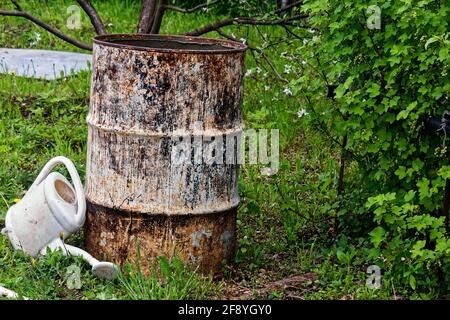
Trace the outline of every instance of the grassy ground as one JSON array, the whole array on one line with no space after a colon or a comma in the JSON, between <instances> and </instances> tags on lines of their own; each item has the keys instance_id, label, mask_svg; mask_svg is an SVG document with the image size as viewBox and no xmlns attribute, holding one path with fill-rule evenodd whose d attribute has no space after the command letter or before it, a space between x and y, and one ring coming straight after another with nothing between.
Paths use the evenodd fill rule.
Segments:
<instances>
[{"instance_id":1,"label":"grassy ground","mask_svg":"<svg viewBox=\"0 0 450 320\"><path fill-rule=\"evenodd\" d=\"M162 258L160 264L162 277L143 278L139 273L125 272L123 276L113 282L99 280L92 277L89 269L81 260L64 257L57 253L34 260L12 249L4 237L0 237L0 284L17 291L24 296L36 299L112 299L253 298L286 299L363 298L390 298L403 293L396 291L385 278L382 290L367 289L365 269L368 264L357 244L345 245L346 251L339 251L337 243L346 243L348 239L332 239L330 219L330 204L334 203L337 175L337 152L321 135L310 128L307 116L298 119L297 113L302 107L300 102L282 92L285 84L277 80L265 65L260 73L253 58L249 53L247 66L254 71L247 77L244 107L247 128L276 128L280 130L281 142L281 164L279 173L271 178L260 174L260 167L243 165L240 186L242 201L238 218L238 248L233 267L225 269L223 279L213 279L199 275L177 261L169 262ZM85 123L89 102L90 72L85 72L68 78L50 82L26 79L9 75L0 75L0 226L7 210L27 189L45 162L57 155L65 155L74 161L82 177L85 172L87 129ZM0 18L0 47L30 47L80 51L20 18ZM25 8L78 38L88 42L94 33L85 16L81 30L67 30L65 22L71 1L22 1ZM138 18L139 1L94 1L112 33L133 32ZM215 19L207 14L184 15L171 13L165 17L161 33L180 33ZM281 44L267 50L281 73L288 62L281 54L285 47ZM239 38L256 39L256 30L234 28L227 30ZM81 289L71 286L71 265L77 266L82 278ZM258 32L271 34L284 31L261 28ZM78 234L69 241L81 244L83 234ZM0 1L3 7L9 6L6 1Z\"/></svg>"}]
</instances>

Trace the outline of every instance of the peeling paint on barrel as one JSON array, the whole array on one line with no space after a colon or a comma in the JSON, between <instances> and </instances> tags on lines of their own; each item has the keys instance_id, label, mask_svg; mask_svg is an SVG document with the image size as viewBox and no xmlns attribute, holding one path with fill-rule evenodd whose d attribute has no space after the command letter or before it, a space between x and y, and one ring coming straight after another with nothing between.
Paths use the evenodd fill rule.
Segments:
<instances>
[{"instance_id":1,"label":"peeling paint on barrel","mask_svg":"<svg viewBox=\"0 0 450 320\"><path fill-rule=\"evenodd\" d=\"M226 256L230 253L232 248L233 248L233 243L235 240L235 234L232 232L228 231L224 231L221 235L220 239L221 243L221 247L223 251L223 255Z\"/></svg>"},{"instance_id":2,"label":"peeling paint on barrel","mask_svg":"<svg viewBox=\"0 0 450 320\"><path fill-rule=\"evenodd\" d=\"M175 164L173 155L177 153L181 144L202 137L220 137L237 143L244 126L242 118L243 80L245 48L242 44L224 40L170 36L132 35L106 35L94 39L90 110L87 119L89 129L86 180L86 196L88 203L86 231L86 246L97 258L110 258L121 265L127 259L134 260L137 243L143 257L154 257L162 253L171 256L177 251L186 260L201 266L202 271L218 272L223 260L230 260L234 253L236 209L239 203L238 187L239 165L235 163L197 163L191 150L184 151L187 161ZM212 139L201 139L202 150L209 150Z\"/></svg>"}]
</instances>

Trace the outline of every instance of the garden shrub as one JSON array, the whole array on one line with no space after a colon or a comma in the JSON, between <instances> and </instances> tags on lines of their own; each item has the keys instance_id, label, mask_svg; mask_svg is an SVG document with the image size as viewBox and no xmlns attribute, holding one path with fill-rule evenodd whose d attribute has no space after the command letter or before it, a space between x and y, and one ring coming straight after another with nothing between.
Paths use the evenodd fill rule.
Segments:
<instances>
[{"instance_id":1,"label":"garden shrub","mask_svg":"<svg viewBox=\"0 0 450 320\"><path fill-rule=\"evenodd\" d=\"M348 139L343 154L347 159L356 161L360 176L348 178L359 184L346 191L345 202L341 207L341 221L349 221L344 218L350 214L371 215L373 222L366 223L371 244L368 259L382 268L396 286L408 287L424 295L436 293L435 289L448 290L450 279L450 252L449 221L442 208L446 180L450 178L450 166L446 156L450 140L443 130L427 130L426 119L432 117L440 120L449 106L450 80L450 48L449 27L450 1L411 0L373 1L307 0L302 9L311 15L303 44L297 49L299 77L290 83L293 92L304 98L312 117L311 122L337 142L342 142L345 135ZM362 201L352 201L352 193L361 195ZM324 102L327 95L332 98Z\"/></svg>"}]
</instances>

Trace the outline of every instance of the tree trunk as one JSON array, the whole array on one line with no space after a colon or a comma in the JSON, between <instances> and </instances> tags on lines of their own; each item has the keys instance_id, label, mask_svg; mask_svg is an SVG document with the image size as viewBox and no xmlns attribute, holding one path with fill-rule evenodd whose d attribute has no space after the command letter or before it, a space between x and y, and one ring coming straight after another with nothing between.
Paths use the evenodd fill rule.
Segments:
<instances>
[{"instance_id":1,"label":"tree trunk","mask_svg":"<svg viewBox=\"0 0 450 320\"><path fill-rule=\"evenodd\" d=\"M138 33L149 33L151 28L153 24L156 5L157 0L144 0L143 2L140 19L139 24L137 30Z\"/></svg>"},{"instance_id":2,"label":"tree trunk","mask_svg":"<svg viewBox=\"0 0 450 320\"><path fill-rule=\"evenodd\" d=\"M153 24L150 33L153 34L157 34L159 33L166 7L165 7L167 0L160 0L158 8L155 14Z\"/></svg>"}]
</instances>

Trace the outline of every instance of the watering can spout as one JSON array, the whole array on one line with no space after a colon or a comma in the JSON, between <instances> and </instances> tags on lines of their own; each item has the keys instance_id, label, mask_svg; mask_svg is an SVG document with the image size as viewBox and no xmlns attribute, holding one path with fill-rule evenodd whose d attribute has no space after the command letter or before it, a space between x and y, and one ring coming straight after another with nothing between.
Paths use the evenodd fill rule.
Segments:
<instances>
[{"instance_id":1,"label":"watering can spout","mask_svg":"<svg viewBox=\"0 0 450 320\"><path fill-rule=\"evenodd\" d=\"M114 264L109 262L101 261L97 260L91 255L87 252L79 248L66 244L65 245L61 239L55 239L46 247L42 249L41 254L44 255L47 253L47 249L54 250L61 250L64 255L75 256L80 256L87 262L91 265L93 273L96 277L111 280L116 278L119 273L118 267Z\"/></svg>"}]
</instances>

